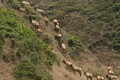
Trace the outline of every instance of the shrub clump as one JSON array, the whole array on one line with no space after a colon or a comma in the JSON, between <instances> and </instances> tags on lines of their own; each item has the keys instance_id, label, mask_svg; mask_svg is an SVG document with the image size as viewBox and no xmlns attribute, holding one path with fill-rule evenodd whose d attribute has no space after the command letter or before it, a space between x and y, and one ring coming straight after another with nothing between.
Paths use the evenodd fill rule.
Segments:
<instances>
[{"instance_id":1,"label":"shrub clump","mask_svg":"<svg viewBox=\"0 0 120 80\"><path fill-rule=\"evenodd\" d=\"M55 54L56 53L53 53L46 43L45 44L42 40L38 39L36 34L28 27L25 24L24 20L23 20L18 16L11 11L11 10L3 8L0 8L0 40L0 51L2 55L2 58L6 61L13 61L15 62L19 60L21 63L16 66L14 73L16 78L21 77L21 78L28 77L26 78L32 77L36 77L36 75L40 76L42 78L49 76L49 72L47 75L46 73L48 69L47 67L51 67L51 66L55 61L56 63L57 58ZM40 69L45 67L45 71L42 73L46 75L47 76L40 75L37 73L36 72L36 68L39 67L35 65L39 65L40 67ZM4 53L3 46L7 44L5 44L6 38L11 43L6 46L10 48L10 49L9 53L5 52ZM22 60L26 59L28 60L22 61L20 60L22 59ZM50 79L45 79L48 80ZM38 80L37 78L36 80Z\"/></svg>"},{"instance_id":2,"label":"shrub clump","mask_svg":"<svg viewBox=\"0 0 120 80\"><path fill-rule=\"evenodd\" d=\"M20 78L23 77L27 77L34 78L36 74L36 70L34 65L29 61L28 60L24 60L20 62L16 67L14 72L16 77Z\"/></svg>"},{"instance_id":3,"label":"shrub clump","mask_svg":"<svg viewBox=\"0 0 120 80\"><path fill-rule=\"evenodd\" d=\"M47 44L51 44L52 41L51 37L50 37L47 35L46 34L44 38L43 36L43 41Z\"/></svg>"},{"instance_id":4,"label":"shrub clump","mask_svg":"<svg viewBox=\"0 0 120 80\"><path fill-rule=\"evenodd\" d=\"M114 49L120 52L120 28L118 32L116 32L116 34L113 40L113 45L112 43L113 49Z\"/></svg>"},{"instance_id":5,"label":"shrub clump","mask_svg":"<svg viewBox=\"0 0 120 80\"><path fill-rule=\"evenodd\" d=\"M79 52L83 50L83 46L80 40L77 36L71 35L73 36L70 36L68 41L68 45L70 48L70 53L71 57L75 58L78 57L79 53Z\"/></svg>"}]
</instances>

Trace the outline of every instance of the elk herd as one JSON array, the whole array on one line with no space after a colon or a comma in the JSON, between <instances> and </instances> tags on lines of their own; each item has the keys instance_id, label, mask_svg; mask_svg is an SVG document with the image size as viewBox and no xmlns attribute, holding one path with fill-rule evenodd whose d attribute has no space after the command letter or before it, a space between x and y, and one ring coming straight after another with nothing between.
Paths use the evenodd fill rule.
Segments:
<instances>
[{"instance_id":1,"label":"elk herd","mask_svg":"<svg viewBox=\"0 0 120 80\"><path fill-rule=\"evenodd\" d=\"M78 72L81 77L82 73L83 73L87 80L93 80L94 76L96 79L97 80L105 80L105 75L104 78L101 74L97 75L99 74L93 74L89 72L83 72L83 70L82 69L78 67L74 64L64 59L64 60L61 61L66 65L68 69L71 69L74 73L77 72ZM108 67L106 77L108 80L118 80L118 78L119 77L115 76L114 71L113 71L111 66L109 65L108 65L107 69Z\"/></svg>"},{"instance_id":2,"label":"elk herd","mask_svg":"<svg viewBox=\"0 0 120 80\"><path fill-rule=\"evenodd\" d=\"M65 44L62 40L63 35L62 34L60 30L60 28L59 21L56 19L53 20L54 27L54 31L58 33L57 34L55 37L56 40L59 41L60 45L64 54L65 53L67 52L67 48ZM68 68L72 69L75 74L75 72L79 73L80 77L81 76L83 71L82 68L78 67L72 63L64 59L64 60L61 61L68 67L66 68ZM38 33L42 34L43 33L42 29L41 29L38 21L34 20L33 16L30 14L29 15L29 21L35 28L38 32ZM108 67L106 77L108 80L118 80L118 78L119 77L115 76L115 74L111 66L109 64ZM98 80L106 80L104 79L106 78L101 75L93 75L92 73L88 72L84 72L85 73L83 73L85 77L86 75L86 80L93 80L93 77L97 78L95 79ZM39 9L35 6L36 7L31 7L29 2L21 0L19 0L21 3L25 5L30 7L39 13L43 15L45 15L45 11L41 9ZM49 22L48 16L44 16L44 21L46 24L47 26ZM18 10L21 12L25 12L26 10L24 8L20 7ZM13 2L13 0L9 0L9 2ZM1 2L4 2L4 0L1 0Z\"/></svg>"},{"instance_id":3,"label":"elk herd","mask_svg":"<svg viewBox=\"0 0 120 80\"><path fill-rule=\"evenodd\" d=\"M63 53L67 53L67 48L65 44L62 39L63 36L61 30L60 32L59 21L56 19L53 20L54 25L54 29L57 33L58 32L57 36L55 36L55 40L56 38L59 42L62 49Z\"/></svg>"}]
</instances>

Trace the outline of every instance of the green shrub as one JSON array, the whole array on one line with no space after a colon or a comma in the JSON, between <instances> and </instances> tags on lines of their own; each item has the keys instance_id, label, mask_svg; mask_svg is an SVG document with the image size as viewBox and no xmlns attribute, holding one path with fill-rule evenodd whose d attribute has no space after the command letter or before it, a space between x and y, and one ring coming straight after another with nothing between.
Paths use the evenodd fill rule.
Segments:
<instances>
[{"instance_id":1,"label":"green shrub","mask_svg":"<svg viewBox=\"0 0 120 80\"><path fill-rule=\"evenodd\" d=\"M79 56L79 52L83 50L83 46L80 40L77 36L72 35L72 37L71 35L68 41L68 45L70 48L70 53L71 57L76 58L80 57Z\"/></svg>"},{"instance_id":2,"label":"green shrub","mask_svg":"<svg viewBox=\"0 0 120 80\"><path fill-rule=\"evenodd\" d=\"M11 5L14 9L18 9L22 6L23 6L20 2L16 1L14 1Z\"/></svg>"},{"instance_id":3,"label":"green shrub","mask_svg":"<svg viewBox=\"0 0 120 80\"><path fill-rule=\"evenodd\" d=\"M120 52L120 28L118 27L117 32L116 30L114 37L113 35L113 40L112 43L113 41L112 45L114 49Z\"/></svg>"},{"instance_id":4,"label":"green shrub","mask_svg":"<svg viewBox=\"0 0 120 80\"><path fill-rule=\"evenodd\" d=\"M43 72L41 73L40 74L36 76L35 80L53 80L52 76L47 73Z\"/></svg>"},{"instance_id":5,"label":"green shrub","mask_svg":"<svg viewBox=\"0 0 120 80\"><path fill-rule=\"evenodd\" d=\"M35 64L36 63L38 62L39 58L38 54L35 52L31 52L29 55L31 62Z\"/></svg>"},{"instance_id":6,"label":"green shrub","mask_svg":"<svg viewBox=\"0 0 120 80\"><path fill-rule=\"evenodd\" d=\"M35 67L31 62L27 60L24 60L20 62L16 67L14 71L15 76L18 78L25 77L29 77L34 79L35 75L36 75L36 71Z\"/></svg>"},{"instance_id":7,"label":"green shrub","mask_svg":"<svg viewBox=\"0 0 120 80\"><path fill-rule=\"evenodd\" d=\"M16 57L14 53L13 52L10 56L10 60L14 62L16 61Z\"/></svg>"},{"instance_id":8,"label":"green shrub","mask_svg":"<svg viewBox=\"0 0 120 80\"><path fill-rule=\"evenodd\" d=\"M112 44L114 49L120 52L120 43L117 39L117 41L114 41L113 44Z\"/></svg>"},{"instance_id":9,"label":"green shrub","mask_svg":"<svg viewBox=\"0 0 120 80\"><path fill-rule=\"evenodd\" d=\"M6 55L2 55L2 57L3 61L8 62L9 62L9 57Z\"/></svg>"},{"instance_id":10,"label":"green shrub","mask_svg":"<svg viewBox=\"0 0 120 80\"><path fill-rule=\"evenodd\" d=\"M111 8L112 8L113 11L116 12L120 11L120 3L114 3Z\"/></svg>"},{"instance_id":11,"label":"green shrub","mask_svg":"<svg viewBox=\"0 0 120 80\"><path fill-rule=\"evenodd\" d=\"M46 35L43 37L43 41L48 44L51 44L52 43L52 39L47 35Z\"/></svg>"},{"instance_id":12,"label":"green shrub","mask_svg":"<svg viewBox=\"0 0 120 80\"><path fill-rule=\"evenodd\" d=\"M21 59L22 57L22 53L18 51L15 53L15 55L17 59Z\"/></svg>"},{"instance_id":13,"label":"green shrub","mask_svg":"<svg viewBox=\"0 0 120 80\"><path fill-rule=\"evenodd\" d=\"M2 54L2 59L3 57L4 61L10 61L8 60L14 61L18 60L20 61L26 58L30 61L23 61L19 64L17 65L15 70L14 72L16 77L20 77L23 78L24 76L27 77L36 77L37 74L35 68L37 67L36 64L42 66L40 67L45 67L46 71L44 71L44 74L46 74L46 76L41 76L41 78L47 77L48 78L46 72L48 68L46 67L51 67L51 64L52 66L55 61L56 63L57 58L55 54L56 53L53 53L46 43L45 44L42 40L38 39L37 35L25 24L24 20L23 20L18 16L11 11L7 9L3 8L0 8L0 24L3 26L0 26L0 49L3 55ZM11 47L10 55L5 55L10 53L8 53L4 54L4 51L3 53L2 48L4 44L4 39L7 39L5 38L9 38L9 39L14 46L11 46ZM44 60L40 59L43 58ZM12 44L8 45L9 46ZM50 79L45 79L48 80ZM43 56L44 55L46 56ZM32 64L33 63L35 64Z\"/></svg>"},{"instance_id":14,"label":"green shrub","mask_svg":"<svg viewBox=\"0 0 120 80\"><path fill-rule=\"evenodd\" d=\"M36 14L34 10L29 7L26 7L26 10L27 14L31 14L29 13L33 14Z\"/></svg>"},{"instance_id":15,"label":"green shrub","mask_svg":"<svg viewBox=\"0 0 120 80\"><path fill-rule=\"evenodd\" d=\"M111 4L111 1L99 0L97 1L93 1L96 3L93 3L97 5L95 5L97 10L99 11L103 11L107 9Z\"/></svg>"},{"instance_id":16,"label":"green shrub","mask_svg":"<svg viewBox=\"0 0 120 80\"><path fill-rule=\"evenodd\" d=\"M77 48L78 49L83 49L82 43L81 43L80 39L76 36L73 35L72 37L71 35L68 41L68 46L72 48L73 47Z\"/></svg>"}]
</instances>

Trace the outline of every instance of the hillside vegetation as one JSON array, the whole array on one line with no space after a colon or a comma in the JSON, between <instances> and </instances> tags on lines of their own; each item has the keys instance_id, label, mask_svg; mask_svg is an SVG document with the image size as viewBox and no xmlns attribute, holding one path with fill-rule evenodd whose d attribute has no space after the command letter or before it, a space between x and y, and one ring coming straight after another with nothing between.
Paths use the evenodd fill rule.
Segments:
<instances>
[{"instance_id":1,"label":"hillside vegetation","mask_svg":"<svg viewBox=\"0 0 120 80\"><path fill-rule=\"evenodd\" d=\"M79 37L86 47L92 51L92 53L96 53L95 54L102 63L104 61L101 61L100 57L107 55L108 55L107 57L104 57L105 60L107 64L107 60L109 55L109 59L110 58L115 59L118 61L118 58L120 58L120 56L112 57L112 55L116 55L116 53L120 53L119 51L120 51L120 30L119 20L120 20L119 16L120 10L120 1L118 0L75 0L77 1L71 0L63 0L65 1L59 0L49 0L45 1L42 1L40 2L44 4L37 4L39 7L47 11L48 16L49 14L50 20L57 18L60 20L61 26L64 30L71 34L73 34ZM120 66L119 62L117 62L115 63ZM110 62L110 63L114 63L111 59Z\"/></svg>"},{"instance_id":2,"label":"hillside vegetation","mask_svg":"<svg viewBox=\"0 0 120 80\"><path fill-rule=\"evenodd\" d=\"M99 74L106 78L108 63L112 66L116 76L120 76L120 0L33 0L24 0L30 2L30 5L25 5L19 0L13 0L13 2L9 3L5 0L3 0L4 2L0 2L0 62L1 60L0 67L1 67L0 78L7 80L77 80L81 79L82 80L86 80L86 78L83 74L84 72L89 71L94 75ZM76 74L71 73L74 72L72 68L63 63L63 59L71 62L82 69L82 75L81 77ZM60 24L59 26L60 28L58 32L53 28L57 27L52 23L53 19L57 19ZM39 26L37 29L30 20L30 14L34 20L38 22ZM63 35L60 41L54 38L59 34ZM62 46L61 48L61 43L65 43L66 51L65 52ZM44 13L36 11L35 7L41 10L45 11ZM46 15L48 18L48 24L46 24L45 19ZM22 8L26 11L20 11L19 8ZM38 29L41 29L43 32L39 33ZM94 76L93 80L96 78Z\"/></svg>"},{"instance_id":3,"label":"hillside vegetation","mask_svg":"<svg viewBox=\"0 0 120 80\"><path fill-rule=\"evenodd\" d=\"M49 1L44 1L43 0L44 4L48 4L48 5L44 5L40 6L41 8L46 9L49 15L51 20L54 18L58 18L59 19L61 23L63 28L67 31L71 33L75 34L83 38L85 42L85 43L89 42L91 35L94 37L95 36L97 36L95 40L99 38L100 40L96 40L99 41L100 41L101 36L102 35L107 41L108 44L110 41L109 48L111 45L114 49L119 51L119 37L118 39L119 31L119 17L120 5L119 0L93 0L89 1L85 0L86 1L79 0L73 1L75 0L67 0L63 1L59 0L47 0ZM86 30L84 33L83 30ZM52 5L49 5L50 3Z\"/></svg>"},{"instance_id":4,"label":"hillside vegetation","mask_svg":"<svg viewBox=\"0 0 120 80\"><path fill-rule=\"evenodd\" d=\"M48 71L47 69L57 60L56 56L51 50L48 46L47 44L46 44L42 41L38 39L36 35L26 24L24 20L22 22L22 19L11 11L11 10L3 8L0 8L0 51L1 59L2 59L6 62L14 62L14 64L17 64L14 70L14 74L16 78L23 78L27 77L32 78L36 80L50 80L53 78L46 72Z\"/></svg>"}]
</instances>

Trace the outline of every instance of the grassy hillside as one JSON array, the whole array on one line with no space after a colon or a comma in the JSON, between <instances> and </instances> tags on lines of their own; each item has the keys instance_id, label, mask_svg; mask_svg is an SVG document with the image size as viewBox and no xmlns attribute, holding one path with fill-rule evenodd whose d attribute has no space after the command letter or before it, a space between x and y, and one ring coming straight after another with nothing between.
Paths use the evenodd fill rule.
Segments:
<instances>
[{"instance_id":1,"label":"grassy hillside","mask_svg":"<svg viewBox=\"0 0 120 80\"><path fill-rule=\"evenodd\" d=\"M15 68L14 70L13 68L13 73L16 78L20 78L21 80L26 78L26 76L29 80L29 78L37 80L52 80L52 78L49 74L48 72L48 68L50 68L53 63L57 60L56 56L51 50L48 46L48 45L43 42L37 38L36 34L27 26L24 20L15 14L11 10L3 8L0 8L0 56L1 54L0 58L4 60L6 62L11 62L11 61L17 64Z\"/></svg>"},{"instance_id":2,"label":"grassy hillside","mask_svg":"<svg viewBox=\"0 0 120 80\"><path fill-rule=\"evenodd\" d=\"M66 31L71 34L73 34L79 37L86 47L92 51L92 53L97 53L96 56L99 56L98 59L107 53L110 58L110 55L112 59L116 59L118 62L118 58L113 58L112 56L113 52L115 55L117 51L118 54L120 50L120 39L119 35L120 36L119 32L120 32L119 26L119 22L120 18L119 19L120 7L120 1L118 0L80 0L63 0L65 1L59 0L49 0L45 1L42 1L40 2L44 4L37 4L38 7L47 11L48 16L49 14L50 20L52 20L57 17L60 22L62 28ZM103 58L106 60L109 58L105 57ZM116 63L116 64L120 65L117 63Z\"/></svg>"},{"instance_id":3,"label":"grassy hillside","mask_svg":"<svg viewBox=\"0 0 120 80\"><path fill-rule=\"evenodd\" d=\"M115 75L119 76L120 74L119 66L120 64L120 22L119 24L120 18L120 1L118 0L33 0L25 0L30 2L30 6L26 5L24 5L18 0L14 0L13 3L9 3L5 2L4 3L0 3L0 5L5 6L0 8L0 60L15 66L16 67L12 67L12 73L16 80L53 80L53 78L57 80L58 77L63 77L58 79L65 80L74 78L76 80L76 75L72 75L70 71L66 69L65 65L64 65L61 61L60 66L52 65L56 62L58 62L57 55L62 61L65 57L69 62L69 60L78 66L80 66L83 70L83 72L88 70L89 71L95 74L98 73L102 73L102 75L106 74L106 65L110 64L114 67ZM58 34L53 29L52 19L57 18L60 23L60 29L63 36L61 42L62 40L65 44L67 48L67 54L64 55L64 54L61 47L61 43L54 39L54 36ZM42 34L38 36L37 30L29 23L28 22L28 15L31 14L34 18L40 25L40 27L43 31L43 33ZM47 15L50 20L48 25L45 24L43 15L38 13L38 12L33 9L33 5L40 9L44 10L46 15ZM19 12L19 8L23 7L26 11L24 12ZM80 80L85 79L83 75ZM58 71L61 71L58 73L62 75L57 75ZM52 76L48 73L51 72ZM72 78L69 78L70 75ZM64 78L64 77L68 77L68 78Z\"/></svg>"},{"instance_id":4,"label":"grassy hillside","mask_svg":"<svg viewBox=\"0 0 120 80\"><path fill-rule=\"evenodd\" d=\"M90 40L91 36L96 37L94 40L99 42L101 40L101 36L102 37L108 41L108 44L110 41L110 44L107 45L110 47L112 45L115 50L116 48L119 52L119 42L116 42L115 34L119 34L116 32L119 32L119 8L120 4L118 0L94 0L90 1L84 0L86 1L80 0L75 0L77 1L71 0L67 0L63 1L59 0L49 0L45 1L40 1L45 3L41 5L38 7L42 8L47 11L48 15L49 15L51 20L53 20L53 18L57 18L59 19L62 26L65 30L69 32L77 35L81 37L86 44L90 42ZM112 39L115 38L114 40Z\"/></svg>"}]
</instances>

